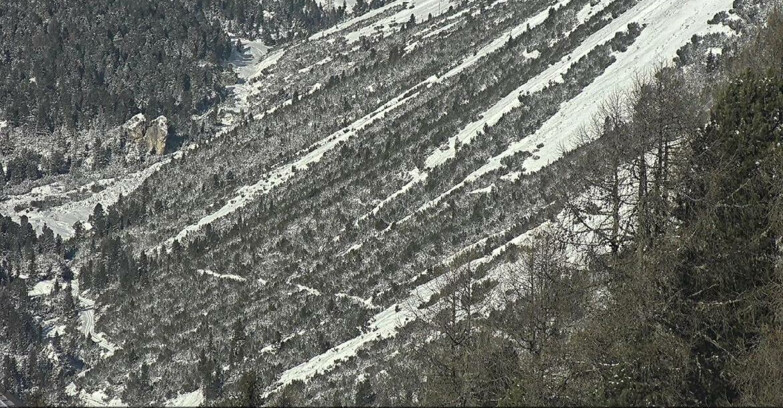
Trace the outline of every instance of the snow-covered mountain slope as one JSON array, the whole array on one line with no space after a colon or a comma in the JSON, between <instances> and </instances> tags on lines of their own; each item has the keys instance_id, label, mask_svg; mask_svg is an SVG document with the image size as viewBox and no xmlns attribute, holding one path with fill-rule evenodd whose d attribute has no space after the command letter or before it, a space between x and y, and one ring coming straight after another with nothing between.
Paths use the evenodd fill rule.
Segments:
<instances>
[{"instance_id":1,"label":"snow-covered mountain slope","mask_svg":"<svg viewBox=\"0 0 783 408\"><path fill-rule=\"evenodd\" d=\"M117 179L107 179L99 180L69 191L64 191L62 185L55 183L35 188L29 193L22 195L10 196L0 203L0 213L10 215L13 219L18 220L24 215L39 233L45 226L64 239L71 238L74 234L74 224L83 223L85 228L90 229L88 220L97 204L107 208L116 203L121 196L130 194L134 191L149 177L170 162L170 158L166 158L142 170ZM51 201L55 204L45 208L38 208L31 203L36 202L46 203Z\"/></svg>"},{"instance_id":2,"label":"snow-covered mountain slope","mask_svg":"<svg viewBox=\"0 0 783 408\"><path fill-rule=\"evenodd\" d=\"M489 295L497 295L512 253L562 216L561 191L574 182L567 163L589 147L578 145L580 131L591 125L604 102L614 95L631 92L637 77L650 74L658 65L679 66L691 73L707 71L709 49L730 54L741 34L712 16L732 9L732 24L741 28L749 14L731 0L516 0L452 2L421 0L392 2L287 46L267 47L258 40L242 39L245 49L231 58L239 82L228 87L229 96L210 113L222 122L212 137L192 143L144 170L68 191L53 184L0 202L0 212L18 219L24 214L39 232L44 224L74 245L68 264L78 271L73 291L80 308L74 332L82 332L81 345L92 350L69 389L85 403L163 404L177 406L226 401L251 379L266 401L296 392L318 403L353 403L354 387L367 372L379 373L423 336L421 317L440 308L454 271L467 268L480 273ZM108 214L100 232L90 228L75 235L74 222L86 222L99 202ZM37 299L49 296L51 277L43 277L28 288ZM139 371L148 366L148 389L126 374ZM333 402L330 386L346 395ZM483 312L500 305L487 299Z\"/></svg>"},{"instance_id":3,"label":"snow-covered mountain slope","mask_svg":"<svg viewBox=\"0 0 783 408\"><path fill-rule=\"evenodd\" d=\"M558 112L538 129L535 134L513 143L501 153L489 159L487 163L466 177L464 181L454 186L436 199L424 205L420 210L436 205L448 195L466 184L474 182L487 173L503 169L502 160L519 153L533 151L538 144L543 144L535 158L531 157L524 161L522 168L524 172L535 172L554 161L575 147L580 131L589 127L602 106L611 96L631 92L635 79L647 75L660 64L670 64L678 49L695 35L703 35L722 30L720 26L706 24L715 10L725 10L730 8L731 2L727 0L688 2L669 0L642 2L587 40L573 53L538 77L520 87L484 113L481 120L470 124L454 137L462 143L469 143L470 137L485 126L493 126L510 110L520 106L517 96L537 92L550 81L559 81L563 72L567 70L570 62L580 59L599 43L610 39L616 31L629 24L634 23L642 25L644 29L635 43L626 51L615 54L616 61L575 97L564 104ZM428 167L434 167L450 156L438 154L427 159Z\"/></svg>"}]
</instances>

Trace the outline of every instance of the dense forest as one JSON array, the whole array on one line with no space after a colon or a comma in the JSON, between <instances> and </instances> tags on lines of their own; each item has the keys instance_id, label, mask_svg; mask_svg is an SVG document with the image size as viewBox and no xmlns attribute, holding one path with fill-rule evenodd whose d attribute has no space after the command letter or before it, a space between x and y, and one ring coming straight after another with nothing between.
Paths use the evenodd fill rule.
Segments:
<instances>
[{"instance_id":1,"label":"dense forest","mask_svg":"<svg viewBox=\"0 0 783 408\"><path fill-rule=\"evenodd\" d=\"M221 90L219 79L222 68L220 62L229 56L232 45L216 21L208 18L195 2L116 1L94 0L77 2L48 0L32 0L19 2L4 2L0 7L0 44L2 56L0 68L3 73L0 91L5 118L13 125L28 124L50 130L63 125L73 128L80 124L88 125L99 118L111 124L120 124L138 112L184 120L219 97Z\"/></svg>"},{"instance_id":2,"label":"dense forest","mask_svg":"<svg viewBox=\"0 0 783 408\"><path fill-rule=\"evenodd\" d=\"M281 46L294 41L303 41L312 33L338 23L346 17L346 5L322 5L312 0L283 0L260 3L254 0L179 0L167 2L91 0L87 1L30 0L0 3L0 118L6 129L0 128L0 184L16 185L24 181L65 174L77 168L99 170L111 164L125 168L144 160L128 137L114 135L110 132L140 113L150 120L160 116L167 118L166 127L171 134L169 150L178 146L187 138L195 140L215 129L217 104L232 97L228 87L238 82L229 61L247 50L235 37L260 38L269 46ZM384 4L376 1L371 4L360 3L353 12L359 14Z\"/></svg>"},{"instance_id":3,"label":"dense forest","mask_svg":"<svg viewBox=\"0 0 783 408\"><path fill-rule=\"evenodd\" d=\"M348 8L344 1L317 2L313 0L278 0L259 2L252 0L235 0L225 1L205 0L204 6L211 9L214 13L222 16L230 22L229 26L236 32L252 38L260 37L268 46L277 45L299 39L305 38L311 34L342 21L346 15ZM360 15L372 8L384 6L384 0L375 0L371 5L359 1L356 6L351 9L355 15Z\"/></svg>"},{"instance_id":4,"label":"dense forest","mask_svg":"<svg viewBox=\"0 0 783 408\"><path fill-rule=\"evenodd\" d=\"M117 125L139 112L167 116L176 123L185 124L191 115L202 111L225 94L221 77L233 46L222 26L228 25L247 35L261 35L271 45L300 37L338 22L345 16L345 4L326 10L313 0L285 0L260 3L246 0L181 0L166 2L93 0L76 2L56 0L29 0L0 3L0 71L4 72L0 79L1 113L12 125L27 124L51 131L60 126L92 125L98 119Z\"/></svg>"}]
</instances>

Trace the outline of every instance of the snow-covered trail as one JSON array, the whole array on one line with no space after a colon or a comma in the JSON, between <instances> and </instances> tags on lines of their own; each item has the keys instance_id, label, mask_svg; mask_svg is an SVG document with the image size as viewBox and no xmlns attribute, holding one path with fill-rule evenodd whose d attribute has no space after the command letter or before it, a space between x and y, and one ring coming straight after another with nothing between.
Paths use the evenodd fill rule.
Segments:
<instances>
[{"instance_id":1,"label":"snow-covered trail","mask_svg":"<svg viewBox=\"0 0 783 408\"><path fill-rule=\"evenodd\" d=\"M119 347L109 341L104 333L100 332L96 332L95 327L94 301L80 296L80 308L78 316L79 322L79 331L94 342L105 351L100 353L103 358L111 357Z\"/></svg>"},{"instance_id":2,"label":"snow-covered trail","mask_svg":"<svg viewBox=\"0 0 783 408\"><path fill-rule=\"evenodd\" d=\"M357 120L348 126L315 143L307 149L308 153L288 163L279 166L264 175L257 183L240 188L235 197L229 200L224 206L193 224L187 226L174 236L166 240L163 244L170 248L174 240L181 240L191 233L198 231L203 227L234 212L292 178L296 172L307 169L311 164L319 162L324 155L342 142L354 137L362 130L382 118L387 114L417 97L421 94L420 89L442 83L442 79L455 76L477 63L482 57L501 49L511 32L521 33L543 23L550 10L560 7L571 0L560 0L555 4L526 20L513 29L505 32L477 52L475 56L471 56L461 59L459 64L445 73L442 77L433 76L406 90L374 111Z\"/></svg>"},{"instance_id":3,"label":"snow-covered trail","mask_svg":"<svg viewBox=\"0 0 783 408\"><path fill-rule=\"evenodd\" d=\"M73 298L77 300L78 308L78 324L77 328L79 332L102 348L101 357L105 359L113 356L120 347L110 342L104 333L96 332L95 327L95 301L91 299L84 297L80 289L79 282L80 268L73 268L74 278L71 282L71 287ZM71 382L66 388L66 394L72 396L76 396L87 406L128 406L119 397L109 398L104 389L99 389L91 393L77 387L75 383ZM82 377L86 371L84 371L76 377Z\"/></svg>"},{"instance_id":4,"label":"snow-covered trail","mask_svg":"<svg viewBox=\"0 0 783 408\"><path fill-rule=\"evenodd\" d=\"M233 274L223 274L217 273L211 270L205 269L198 269L196 272L200 275L206 275L214 277L218 279L232 280L238 282L245 282L248 280L241 276Z\"/></svg>"},{"instance_id":5,"label":"snow-covered trail","mask_svg":"<svg viewBox=\"0 0 783 408\"><path fill-rule=\"evenodd\" d=\"M80 289L79 280L80 268L73 268L74 278L71 282L71 287L73 298L77 299L79 311L78 312L78 331L105 350L100 354L104 358L111 357L120 347L110 342L104 333L95 331L95 301L84 296Z\"/></svg>"},{"instance_id":6,"label":"snow-covered trail","mask_svg":"<svg viewBox=\"0 0 783 408\"><path fill-rule=\"evenodd\" d=\"M386 205L398 197L404 194L414 186L425 181L428 177L429 173L425 171L422 171L417 168L409 172L411 177L410 181L401 188L378 203L372 210L358 218L355 222L357 226L359 222L368 218L368 217L377 215L380 210ZM349 249L346 253L351 251Z\"/></svg>"}]
</instances>

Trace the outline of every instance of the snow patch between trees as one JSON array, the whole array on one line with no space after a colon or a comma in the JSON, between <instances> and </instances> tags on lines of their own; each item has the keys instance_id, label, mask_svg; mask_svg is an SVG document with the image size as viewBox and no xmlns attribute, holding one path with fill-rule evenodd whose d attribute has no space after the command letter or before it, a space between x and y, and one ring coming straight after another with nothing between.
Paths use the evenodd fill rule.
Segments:
<instances>
[{"instance_id":1,"label":"snow patch between trees","mask_svg":"<svg viewBox=\"0 0 783 408\"><path fill-rule=\"evenodd\" d=\"M97 390L92 393L88 393L83 390L81 390L78 395L79 395L79 399L83 402L85 406L100 407L113 407L128 406L127 404L123 403L121 399L116 397L110 399L108 395L102 390Z\"/></svg>"},{"instance_id":2,"label":"snow patch between trees","mask_svg":"<svg viewBox=\"0 0 783 408\"><path fill-rule=\"evenodd\" d=\"M33 297L41 296L45 296L51 294L54 289L54 285L56 284L56 279L47 280L41 281L35 284L33 288L28 292L28 296Z\"/></svg>"},{"instance_id":3,"label":"snow patch between trees","mask_svg":"<svg viewBox=\"0 0 783 408\"><path fill-rule=\"evenodd\" d=\"M205 398L202 389L198 389L192 392L181 394L174 398L169 400L164 403L165 406L174 407L192 407L201 406L205 403Z\"/></svg>"},{"instance_id":4,"label":"snow patch between trees","mask_svg":"<svg viewBox=\"0 0 783 408\"><path fill-rule=\"evenodd\" d=\"M205 269L198 269L197 272L200 275L207 275L222 279L235 280L233 281L244 282L248 280L243 277L237 275L231 274L221 274Z\"/></svg>"}]
</instances>

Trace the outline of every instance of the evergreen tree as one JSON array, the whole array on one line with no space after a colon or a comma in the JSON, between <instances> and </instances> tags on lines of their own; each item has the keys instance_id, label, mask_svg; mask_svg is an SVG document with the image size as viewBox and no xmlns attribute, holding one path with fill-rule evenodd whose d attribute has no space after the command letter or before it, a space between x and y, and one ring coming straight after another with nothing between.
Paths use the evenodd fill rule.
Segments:
<instances>
[{"instance_id":1,"label":"evergreen tree","mask_svg":"<svg viewBox=\"0 0 783 408\"><path fill-rule=\"evenodd\" d=\"M247 372L243 374L238 383L239 395L237 405L245 407L258 407L264 405L258 389L258 380L256 374L253 372Z\"/></svg>"},{"instance_id":2,"label":"evergreen tree","mask_svg":"<svg viewBox=\"0 0 783 408\"><path fill-rule=\"evenodd\" d=\"M233 334L231 344L231 356L230 360L232 363L241 362L244 358L244 348L246 336L245 333L245 327L243 322L241 318L234 322L233 329Z\"/></svg>"},{"instance_id":3,"label":"evergreen tree","mask_svg":"<svg viewBox=\"0 0 783 408\"><path fill-rule=\"evenodd\" d=\"M103 207L101 203L97 203L89 220L97 236L102 236L106 228L106 218Z\"/></svg>"},{"instance_id":4,"label":"evergreen tree","mask_svg":"<svg viewBox=\"0 0 783 408\"><path fill-rule=\"evenodd\" d=\"M68 318L75 316L76 312L76 305L74 300L72 288L70 282L68 282L64 290L63 299L63 312L67 319Z\"/></svg>"},{"instance_id":5,"label":"evergreen tree","mask_svg":"<svg viewBox=\"0 0 783 408\"><path fill-rule=\"evenodd\" d=\"M709 125L691 142L692 156L684 189L679 195L681 203L678 213L682 221L683 235L690 238L681 243L675 274L678 283L677 304L681 319L678 323L691 343L694 360L690 374L691 390L697 402L710 405L738 400L739 391L727 371L735 362L736 357L744 354L760 341L762 327L773 323L774 317L768 290L775 279L775 266L779 251L777 237L769 233L772 213L778 201L775 184L783 174L783 162L777 154L783 135L778 119L783 111L783 78L747 72L730 84L714 108Z\"/></svg>"}]
</instances>

